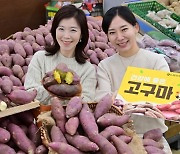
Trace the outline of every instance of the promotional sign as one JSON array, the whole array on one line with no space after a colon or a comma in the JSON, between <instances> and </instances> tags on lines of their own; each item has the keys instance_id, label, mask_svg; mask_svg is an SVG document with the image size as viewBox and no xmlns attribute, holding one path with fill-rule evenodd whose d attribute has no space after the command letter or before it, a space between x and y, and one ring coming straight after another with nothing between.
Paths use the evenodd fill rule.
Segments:
<instances>
[{"instance_id":1,"label":"promotional sign","mask_svg":"<svg viewBox=\"0 0 180 154\"><path fill-rule=\"evenodd\" d=\"M116 98L122 100L124 103L124 107L123 109L125 113L140 113L141 115L145 115L156 118L164 118L164 116L167 120L171 120L180 121L180 73L160 71L141 68L132 67L128 67L121 84ZM160 114L158 113L156 112L160 112Z\"/></svg>"},{"instance_id":2,"label":"promotional sign","mask_svg":"<svg viewBox=\"0 0 180 154\"><path fill-rule=\"evenodd\" d=\"M179 99L180 91L180 73L169 72L140 68L132 67L128 67L120 87L118 92L126 101L131 102L147 101L150 102L157 104L165 104L170 103L178 99Z\"/></svg>"}]
</instances>

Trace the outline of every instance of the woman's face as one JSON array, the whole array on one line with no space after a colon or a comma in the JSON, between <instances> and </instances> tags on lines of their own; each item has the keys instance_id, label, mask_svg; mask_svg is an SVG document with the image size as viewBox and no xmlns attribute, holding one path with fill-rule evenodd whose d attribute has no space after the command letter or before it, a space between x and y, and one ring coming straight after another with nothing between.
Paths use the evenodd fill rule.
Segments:
<instances>
[{"instance_id":1,"label":"woman's face","mask_svg":"<svg viewBox=\"0 0 180 154\"><path fill-rule=\"evenodd\" d=\"M115 16L110 25L108 31L108 38L111 43L115 46L120 55L124 56L125 57L131 56L135 54L139 49L139 48L136 41L136 34L137 34L139 30L139 26L137 25L133 26L122 18L118 16Z\"/></svg>"},{"instance_id":2,"label":"woman's face","mask_svg":"<svg viewBox=\"0 0 180 154\"><path fill-rule=\"evenodd\" d=\"M80 27L76 21L75 18L67 18L69 19L64 19L60 21L59 25L56 30L56 37L58 44L59 42L60 47L60 51L64 56L69 57L73 57L76 46L78 43L81 37L81 31Z\"/></svg>"}]
</instances>

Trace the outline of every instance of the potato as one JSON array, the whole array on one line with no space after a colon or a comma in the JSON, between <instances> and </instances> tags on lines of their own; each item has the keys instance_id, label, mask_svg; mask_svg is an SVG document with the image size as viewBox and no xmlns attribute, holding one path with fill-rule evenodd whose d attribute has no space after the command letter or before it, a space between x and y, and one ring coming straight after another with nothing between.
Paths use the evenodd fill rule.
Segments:
<instances>
[{"instance_id":1,"label":"potato","mask_svg":"<svg viewBox=\"0 0 180 154\"><path fill-rule=\"evenodd\" d=\"M4 66L0 66L0 75L2 76L6 75L4 76L9 76L13 74L12 70L9 68Z\"/></svg>"},{"instance_id":2,"label":"potato","mask_svg":"<svg viewBox=\"0 0 180 154\"><path fill-rule=\"evenodd\" d=\"M144 133L143 138L146 139L151 139L158 142L162 137L163 136L162 132L160 128L156 128L158 129L153 129L148 131Z\"/></svg>"},{"instance_id":3,"label":"potato","mask_svg":"<svg viewBox=\"0 0 180 154\"><path fill-rule=\"evenodd\" d=\"M72 85L65 84L61 83L62 84L57 84L49 86L47 89L47 90L56 95L62 97L72 97L80 95L82 89L80 84Z\"/></svg>"},{"instance_id":4,"label":"potato","mask_svg":"<svg viewBox=\"0 0 180 154\"><path fill-rule=\"evenodd\" d=\"M1 61L3 65L7 67L11 67L12 63L12 55L11 57L8 53L4 53L1 58Z\"/></svg>"},{"instance_id":5,"label":"potato","mask_svg":"<svg viewBox=\"0 0 180 154\"><path fill-rule=\"evenodd\" d=\"M132 138L132 137L124 135L121 135L117 137L123 141L123 142L127 143L127 144L131 142Z\"/></svg>"},{"instance_id":6,"label":"potato","mask_svg":"<svg viewBox=\"0 0 180 154\"><path fill-rule=\"evenodd\" d=\"M24 75L24 73L21 66L19 65L14 65L12 68L12 70L15 76L19 78L19 79L23 79L22 78Z\"/></svg>"},{"instance_id":7,"label":"potato","mask_svg":"<svg viewBox=\"0 0 180 154\"><path fill-rule=\"evenodd\" d=\"M13 64L15 65L24 66L25 62L25 59L19 54L14 54L13 57L12 61L13 59Z\"/></svg>"},{"instance_id":8,"label":"potato","mask_svg":"<svg viewBox=\"0 0 180 154\"><path fill-rule=\"evenodd\" d=\"M0 127L0 135L1 133L0 138L0 143L7 143L10 139L10 133L6 130L5 129Z\"/></svg>"},{"instance_id":9,"label":"potato","mask_svg":"<svg viewBox=\"0 0 180 154\"><path fill-rule=\"evenodd\" d=\"M146 150L148 154L153 154L155 153L160 154L165 154L165 152L163 150L153 146L145 146L145 150Z\"/></svg>"},{"instance_id":10,"label":"potato","mask_svg":"<svg viewBox=\"0 0 180 154\"><path fill-rule=\"evenodd\" d=\"M11 134L13 139L17 145L20 149L27 153L34 153L35 151L35 146L32 142L26 135L24 132L18 125L12 123L8 125L8 130L9 130Z\"/></svg>"},{"instance_id":11,"label":"potato","mask_svg":"<svg viewBox=\"0 0 180 154\"><path fill-rule=\"evenodd\" d=\"M68 134L73 135L75 134L79 125L79 121L78 117L72 117L69 119L68 120L65 125L65 129Z\"/></svg>"},{"instance_id":12,"label":"potato","mask_svg":"<svg viewBox=\"0 0 180 154\"><path fill-rule=\"evenodd\" d=\"M15 77L14 75L10 75L10 77L9 77L12 82L13 82L13 86L22 86L22 83L19 78Z\"/></svg>"},{"instance_id":13,"label":"potato","mask_svg":"<svg viewBox=\"0 0 180 154\"><path fill-rule=\"evenodd\" d=\"M123 125L129 121L130 116L128 115L124 115L120 116L113 113L107 113L105 114L99 118L98 117L97 123L101 126L105 127L110 126L112 125L121 127Z\"/></svg>"},{"instance_id":14,"label":"potato","mask_svg":"<svg viewBox=\"0 0 180 154\"><path fill-rule=\"evenodd\" d=\"M31 45L29 44L31 43L25 43L27 44L23 44L24 49L27 55L33 55L33 49Z\"/></svg>"},{"instance_id":15,"label":"potato","mask_svg":"<svg viewBox=\"0 0 180 154\"><path fill-rule=\"evenodd\" d=\"M162 144L159 142L157 142L152 139L143 139L143 145L146 146L152 146L162 149L164 148L163 144Z\"/></svg>"},{"instance_id":16,"label":"potato","mask_svg":"<svg viewBox=\"0 0 180 154\"><path fill-rule=\"evenodd\" d=\"M43 36L37 33L36 34L35 39L36 37L36 42L41 46L45 46L46 44Z\"/></svg>"},{"instance_id":17,"label":"potato","mask_svg":"<svg viewBox=\"0 0 180 154\"><path fill-rule=\"evenodd\" d=\"M72 146L66 143L60 142L50 142L48 145L48 146L58 153L61 154L59 153L64 154L81 154L83 153L79 151L79 150Z\"/></svg>"},{"instance_id":18,"label":"potato","mask_svg":"<svg viewBox=\"0 0 180 154\"><path fill-rule=\"evenodd\" d=\"M21 105L29 103L34 100L37 94L37 90L35 89L31 91L19 90L15 90L13 91L9 94L7 96L11 101L17 104L21 104Z\"/></svg>"},{"instance_id":19,"label":"potato","mask_svg":"<svg viewBox=\"0 0 180 154\"><path fill-rule=\"evenodd\" d=\"M62 105L62 102L58 99L60 98L54 97L53 97L50 102L51 106L52 115L56 121L57 126L58 126L64 134L65 131L65 121L66 123L65 111Z\"/></svg>"},{"instance_id":20,"label":"potato","mask_svg":"<svg viewBox=\"0 0 180 154\"><path fill-rule=\"evenodd\" d=\"M113 100L111 95L110 94L106 94L105 96L101 98L101 99L98 103L95 109L94 113L95 119L97 119L101 116L108 112L112 105L113 104Z\"/></svg>"},{"instance_id":21,"label":"potato","mask_svg":"<svg viewBox=\"0 0 180 154\"><path fill-rule=\"evenodd\" d=\"M81 111L82 107L82 98L77 96L73 97L69 100L69 101L66 107L66 111L65 111L67 119L68 118L70 118L75 116Z\"/></svg>"},{"instance_id":22,"label":"potato","mask_svg":"<svg viewBox=\"0 0 180 154\"><path fill-rule=\"evenodd\" d=\"M95 120L94 116L89 107L87 103L85 103L84 102L83 107L79 114L79 119L84 131L88 136L91 140L90 136L97 134L98 134L99 130L98 131L98 127Z\"/></svg>"},{"instance_id":23,"label":"potato","mask_svg":"<svg viewBox=\"0 0 180 154\"><path fill-rule=\"evenodd\" d=\"M118 154L116 148L105 138L101 135L99 134L91 134L89 137L91 141L97 144L99 148L102 153L103 154Z\"/></svg>"},{"instance_id":24,"label":"potato","mask_svg":"<svg viewBox=\"0 0 180 154\"><path fill-rule=\"evenodd\" d=\"M131 150L129 146L128 148L128 145L117 137L118 136L113 135L112 137L111 135L111 140L115 146L119 154L120 153L129 154L133 154L132 150Z\"/></svg>"},{"instance_id":25,"label":"potato","mask_svg":"<svg viewBox=\"0 0 180 154\"><path fill-rule=\"evenodd\" d=\"M15 150L7 145L5 144L0 144L0 154L16 154Z\"/></svg>"},{"instance_id":26,"label":"potato","mask_svg":"<svg viewBox=\"0 0 180 154\"><path fill-rule=\"evenodd\" d=\"M67 141L64 135L60 129L60 128L56 126L52 126L50 133L50 135L52 142L60 142L67 143Z\"/></svg>"},{"instance_id":27,"label":"potato","mask_svg":"<svg viewBox=\"0 0 180 154\"><path fill-rule=\"evenodd\" d=\"M6 78L1 81L1 90L6 94L10 94L13 88L13 83L10 79L9 77Z\"/></svg>"},{"instance_id":28,"label":"potato","mask_svg":"<svg viewBox=\"0 0 180 154\"><path fill-rule=\"evenodd\" d=\"M99 147L93 142L89 140L90 139L85 136L80 135L76 135L72 136L68 134L65 134L65 136L68 142L69 143L78 149L84 152L88 152L92 151L94 152L99 150Z\"/></svg>"},{"instance_id":29,"label":"potato","mask_svg":"<svg viewBox=\"0 0 180 154\"><path fill-rule=\"evenodd\" d=\"M109 140L112 135L114 135L118 136L124 134L125 134L125 132L121 127L115 126L111 126L107 127L101 132L100 133L102 136Z\"/></svg>"},{"instance_id":30,"label":"potato","mask_svg":"<svg viewBox=\"0 0 180 154\"><path fill-rule=\"evenodd\" d=\"M14 51L15 53L20 55L25 58L26 57L26 53L23 47L20 43L16 43L14 47Z\"/></svg>"}]
</instances>

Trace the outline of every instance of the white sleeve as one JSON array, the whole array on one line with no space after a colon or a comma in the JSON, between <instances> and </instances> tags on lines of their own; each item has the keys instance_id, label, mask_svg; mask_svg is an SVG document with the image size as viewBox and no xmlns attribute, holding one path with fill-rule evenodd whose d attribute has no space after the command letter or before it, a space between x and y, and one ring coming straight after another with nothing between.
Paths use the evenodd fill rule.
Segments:
<instances>
[{"instance_id":1,"label":"white sleeve","mask_svg":"<svg viewBox=\"0 0 180 154\"><path fill-rule=\"evenodd\" d=\"M36 99L40 101L40 103L45 104L47 104L49 102L50 96L47 91L42 85L41 81L43 77L42 74L42 70L41 65L42 63L42 58L40 58L41 60L38 60L38 55L34 55L28 67L28 72L27 70L24 86L27 90L31 90L35 88L37 90L37 94Z\"/></svg>"}]
</instances>

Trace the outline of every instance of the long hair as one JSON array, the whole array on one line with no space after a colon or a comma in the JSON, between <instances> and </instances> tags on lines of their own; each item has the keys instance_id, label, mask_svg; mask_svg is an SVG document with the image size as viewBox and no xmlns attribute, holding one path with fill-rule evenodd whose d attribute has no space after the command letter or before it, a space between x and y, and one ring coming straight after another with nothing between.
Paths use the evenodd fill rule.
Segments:
<instances>
[{"instance_id":1,"label":"long hair","mask_svg":"<svg viewBox=\"0 0 180 154\"><path fill-rule=\"evenodd\" d=\"M66 5L59 9L57 13L55 15L53 20L51 29L50 31L54 41L54 43L52 46L48 47L45 48L45 49L48 53L45 55L53 55L57 53L59 51L60 47L56 39L56 30L60 22L64 19L72 18L73 17L79 25L81 29L81 39L76 46L75 51L75 58L77 62L81 64L85 63L87 58L84 52L84 48L85 48L88 42L89 37L89 33L88 29L87 20L85 14L81 9L77 8L73 5Z\"/></svg>"}]
</instances>

